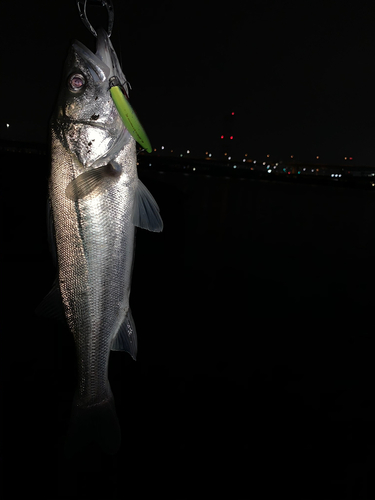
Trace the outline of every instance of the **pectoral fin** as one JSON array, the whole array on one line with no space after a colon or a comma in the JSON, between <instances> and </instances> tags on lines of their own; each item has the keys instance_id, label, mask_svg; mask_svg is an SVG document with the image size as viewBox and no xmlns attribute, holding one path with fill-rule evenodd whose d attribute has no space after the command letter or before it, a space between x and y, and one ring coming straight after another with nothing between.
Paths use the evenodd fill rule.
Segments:
<instances>
[{"instance_id":1,"label":"pectoral fin","mask_svg":"<svg viewBox=\"0 0 375 500\"><path fill-rule=\"evenodd\" d=\"M138 178L137 188L135 193L135 197L133 217L133 222L135 226L155 232L160 232L163 228L163 222L159 212L159 208L155 200L152 195L142 182Z\"/></svg>"},{"instance_id":2,"label":"pectoral fin","mask_svg":"<svg viewBox=\"0 0 375 500\"><path fill-rule=\"evenodd\" d=\"M65 191L66 196L73 201L84 198L91 194L96 196L103 192L108 187L108 183L116 179L121 173L121 167L114 162L113 162L103 166L89 170L81 174L69 183Z\"/></svg>"}]
</instances>

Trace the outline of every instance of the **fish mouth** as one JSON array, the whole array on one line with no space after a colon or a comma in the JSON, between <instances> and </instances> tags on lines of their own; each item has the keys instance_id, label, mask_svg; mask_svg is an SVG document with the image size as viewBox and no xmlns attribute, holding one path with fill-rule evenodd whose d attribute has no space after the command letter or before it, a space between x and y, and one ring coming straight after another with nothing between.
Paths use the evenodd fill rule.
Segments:
<instances>
[{"instance_id":1,"label":"fish mouth","mask_svg":"<svg viewBox=\"0 0 375 500\"><path fill-rule=\"evenodd\" d=\"M117 67L118 62L117 57L109 37L107 33L103 28L99 28L97 34L96 55L105 65L111 69L111 76L117 72L117 69L121 71L121 67Z\"/></svg>"},{"instance_id":2,"label":"fish mouth","mask_svg":"<svg viewBox=\"0 0 375 500\"><path fill-rule=\"evenodd\" d=\"M73 46L74 50L78 53L80 57L84 59L90 72L93 76L94 80L104 82L114 76L118 77L118 78L128 94L126 79L123 73L115 51L108 35L104 29L98 28L97 35L96 52L94 53L83 44L77 40L74 41Z\"/></svg>"},{"instance_id":3,"label":"fish mouth","mask_svg":"<svg viewBox=\"0 0 375 500\"><path fill-rule=\"evenodd\" d=\"M149 152L151 152L151 145L144 130L137 117L128 100L129 93L129 89L127 81L122 71L118 58L107 33L104 29L100 28L97 32L97 37L96 50L95 54L79 41L74 41L73 45L73 49L76 53L83 61L94 80L94 82L98 82L104 91L107 90L111 97L124 126L127 132L141 145ZM99 123L90 123L89 126L100 126ZM108 82L108 88L105 87Z\"/></svg>"},{"instance_id":4,"label":"fish mouth","mask_svg":"<svg viewBox=\"0 0 375 500\"><path fill-rule=\"evenodd\" d=\"M111 71L110 69L98 55L92 52L83 44L76 39L73 44L73 48L78 55L84 60L86 64L88 69L92 75L95 81L99 81L104 82L109 78Z\"/></svg>"}]
</instances>

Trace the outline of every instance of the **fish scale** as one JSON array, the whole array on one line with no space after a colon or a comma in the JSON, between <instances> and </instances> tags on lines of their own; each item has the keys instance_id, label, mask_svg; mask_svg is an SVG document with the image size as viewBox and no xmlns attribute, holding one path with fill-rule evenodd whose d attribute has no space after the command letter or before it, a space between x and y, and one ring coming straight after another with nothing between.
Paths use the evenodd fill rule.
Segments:
<instances>
[{"instance_id":1,"label":"fish scale","mask_svg":"<svg viewBox=\"0 0 375 500\"><path fill-rule=\"evenodd\" d=\"M85 389L83 382L80 382L80 398L84 401L90 400L91 404L96 404L106 390L109 347L115 333L115 327L119 322L117 304L121 304L123 311L123 321L129 306L130 283L133 254L134 227L127 219L127 205L132 202L133 185L136 181L135 165L125 173L104 195L72 202L65 197L65 187L78 174L73 167L69 175L62 173L61 164L68 164L63 151L55 159L51 176L51 196L55 225L56 241L58 252L59 273L63 278L60 287L63 303L68 311L73 311L67 318L69 327L75 338L81 363L80 377L87 381L88 374L93 374L90 383L90 388ZM131 156L136 144L132 138L125 147L124 157ZM97 394L96 398L91 397L87 392ZM115 248L122 248L122 253L116 252ZM108 199L110 203L111 211L108 210ZM65 155L71 154L65 150Z\"/></svg>"},{"instance_id":2,"label":"fish scale","mask_svg":"<svg viewBox=\"0 0 375 500\"><path fill-rule=\"evenodd\" d=\"M114 75L121 81L126 81L107 33L98 29L97 52L93 53L79 42L74 42L68 55L56 110L51 121L51 173L49 183L49 195L58 267L58 275L53 289L42 304L40 310L51 311L49 301L57 296L62 300L65 318L74 338L78 370L77 388L73 402L71 421L66 440L66 453L72 454L92 441L97 441L105 452L114 453L120 445L121 434L108 377L110 349L128 351L135 360L137 352L137 335L129 304L134 253L136 226L153 231L162 231L163 224L155 200L138 178L135 140L126 128L109 93L109 80Z\"/></svg>"}]
</instances>

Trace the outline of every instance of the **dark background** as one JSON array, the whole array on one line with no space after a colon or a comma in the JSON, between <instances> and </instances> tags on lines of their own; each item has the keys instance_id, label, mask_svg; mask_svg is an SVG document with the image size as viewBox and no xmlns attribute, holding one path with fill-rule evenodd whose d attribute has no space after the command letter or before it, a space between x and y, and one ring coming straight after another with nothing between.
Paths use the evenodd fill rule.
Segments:
<instances>
[{"instance_id":1,"label":"dark background","mask_svg":"<svg viewBox=\"0 0 375 500\"><path fill-rule=\"evenodd\" d=\"M373 367L374 194L370 189L296 182L186 173L140 167L139 176L157 199L165 225L161 235L138 230L131 303L140 341L137 363L124 353L111 353L109 374L123 434L122 448L114 457L102 454L94 445L67 461L62 449L75 385L74 347L70 333L53 321L35 316L34 309L49 290L55 275L47 244L45 209L49 163L47 155L2 152L1 214L2 228L2 346L1 353L3 498L14 498L26 489L40 498L140 498L161 495L167 498L274 498L284 492L291 498L375 498ZM116 9L115 27L125 23L121 36L123 61L129 57L129 74L140 113L152 140L201 138L216 120L221 97L233 96L240 110L257 109L259 136L278 138L277 126L271 137L260 101L253 101L253 93L285 111L286 103L277 99L281 87L293 101L293 87L301 97L312 80L315 48L320 40L341 40L356 67L354 75L371 68L370 4L358 2L351 7L327 1L327 11L314 7L305 15L300 2L248 2L241 12L235 2L221 12L213 3L188 4L176 15L177 4L162 2L147 8L130 1L126 10ZM69 37L76 37L89 45L92 38L80 22L74 4L37 2L20 6L14 19L14 38L2 55L18 77L12 80L24 99L4 99L3 107L20 127L9 139L43 142ZM371 109L371 77L361 78L362 93L350 92L359 88L358 78L344 71L352 85L338 91L330 122L325 115L315 123L314 101L298 101L285 129L299 142L302 121L327 139L327 152L331 150L332 122L363 140L371 131L370 120L359 121L359 109ZM275 50L260 22L267 19L283 34L277 58L283 81L264 78L266 64L254 47L263 42L270 55ZM235 70L228 75L221 69L222 59L230 62L232 52L216 53L216 42L222 49L227 39L255 69L255 81L246 74L248 88ZM180 37L181 61L201 61L201 71L194 71L181 64L163 65L155 57L177 47L172 35ZM226 30L224 21L248 27L255 40L246 53L244 32ZM211 106L197 122L191 112L203 93ZM300 54L301 71L286 79L290 54ZM337 53L319 49L328 74ZM335 116L340 102L350 103L350 118ZM123 40L142 41L148 52L135 43L131 51ZM204 54L211 62L210 71L204 69ZM317 19L324 26L314 32ZM296 31L302 41L294 43ZM357 21L357 30L348 29Z\"/></svg>"},{"instance_id":2,"label":"dark background","mask_svg":"<svg viewBox=\"0 0 375 500\"><path fill-rule=\"evenodd\" d=\"M359 165L373 165L375 154L372 138L374 134L374 61L375 46L373 2L332 0L316 1L236 0L220 5L213 0L193 0L181 3L170 0L136 2L136 0L114 1L115 19L112 41L133 89L131 100L155 148L162 146L184 153L188 148L193 156L203 156L207 150L221 155L220 137L223 132L225 114L235 111L232 148L240 158L245 152L259 160L269 154L272 161L289 158L311 161L318 155L323 162L342 163L346 155ZM0 129L2 138L43 142L47 140L47 125L59 87L62 67L71 40L76 38L95 51L94 38L80 21L75 0L21 0L17 2L3 2L0 6L2 53L0 90L3 97ZM88 16L93 25L106 24L106 9L88 6Z\"/></svg>"},{"instance_id":3,"label":"dark background","mask_svg":"<svg viewBox=\"0 0 375 500\"><path fill-rule=\"evenodd\" d=\"M26 487L41 498L140 498L161 493L166 498L214 497L253 498L260 489L267 498L284 489L290 498L375 498L373 363L374 344L373 331L374 231L375 207L373 190L297 182L267 181L139 168L139 175L158 200L165 225L161 234L138 230L131 305L138 332L139 352L136 363L126 353L111 353L109 374L123 434L122 447L116 456L104 455L93 445L69 460L63 455L63 441L68 424L75 383L74 341L64 326L34 315L34 309L50 288L55 274L47 244L45 205L48 160L47 156L2 152L2 164L10 164L20 172L16 198L2 188L4 223L2 287L3 301L2 372L3 432L4 498L12 498Z\"/></svg>"}]
</instances>

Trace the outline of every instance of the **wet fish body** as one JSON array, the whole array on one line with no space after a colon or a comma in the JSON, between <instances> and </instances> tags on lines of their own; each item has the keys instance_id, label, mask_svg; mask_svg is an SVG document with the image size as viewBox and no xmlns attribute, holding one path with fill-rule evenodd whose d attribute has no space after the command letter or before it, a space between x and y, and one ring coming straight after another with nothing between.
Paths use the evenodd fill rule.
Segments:
<instances>
[{"instance_id":1,"label":"wet fish body","mask_svg":"<svg viewBox=\"0 0 375 500\"><path fill-rule=\"evenodd\" d=\"M121 435L108 378L108 366L110 350L125 350L136 360L137 348L137 335L129 304L136 226L155 231L162 231L162 222L156 202L137 176L135 141L124 125L110 96L108 80L115 75L123 86L123 92L128 93L127 83L107 33L99 30L95 55L79 42L74 41L67 59L57 107L51 122L51 149L52 161L49 191L51 217L58 264L58 278L50 296L61 296L66 321L74 337L78 367L78 385L74 399L71 425L67 438L67 448L70 454L95 439L106 452L113 453L118 449Z\"/></svg>"}]
</instances>

